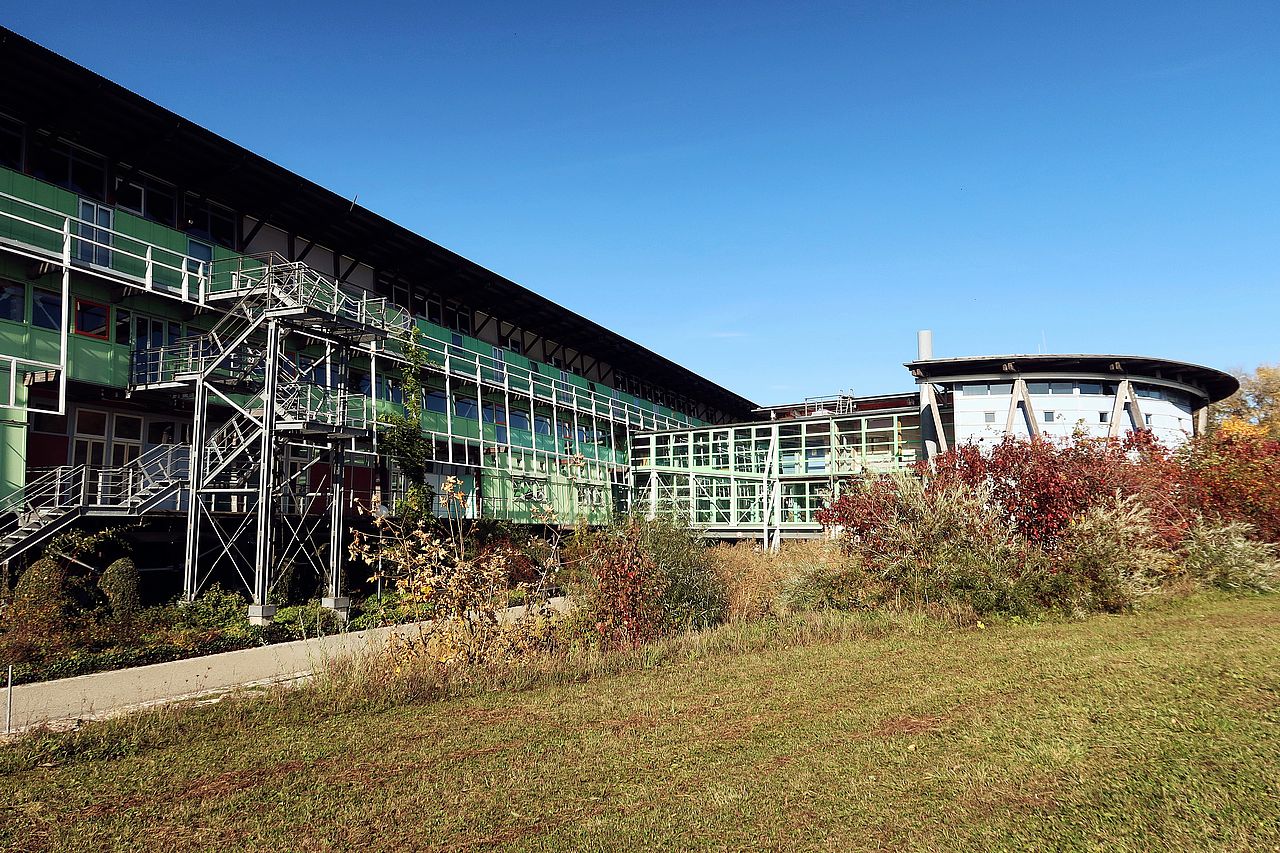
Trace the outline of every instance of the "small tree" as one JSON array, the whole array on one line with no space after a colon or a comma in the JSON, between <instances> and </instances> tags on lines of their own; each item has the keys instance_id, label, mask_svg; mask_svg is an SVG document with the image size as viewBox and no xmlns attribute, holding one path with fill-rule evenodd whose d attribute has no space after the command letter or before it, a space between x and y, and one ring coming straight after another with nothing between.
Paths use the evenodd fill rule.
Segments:
<instances>
[{"instance_id":1,"label":"small tree","mask_svg":"<svg viewBox=\"0 0 1280 853\"><path fill-rule=\"evenodd\" d=\"M1280 440L1280 365L1261 364L1253 372L1237 373L1241 388L1230 397L1212 406L1213 424L1238 431L1247 430L1257 437Z\"/></svg>"},{"instance_id":2,"label":"small tree","mask_svg":"<svg viewBox=\"0 0 1280 853\"><path fill-rule=\"evenodd\" d=\"M519 632L524 625L504 625L501 611L507 606L509 549L499 546L477 550L464 532L466 496L457 477L446 478L439 500L446 517L443 536L424 521L411 524L402 519L376 518L373 537L357 531L351 546L351 556L373 567L394 582L401 602L419 619L432 619L423 625L417 640L405 639L400 648L408 656L427 658L442 665L487 663L512 656L527 638ZM527 601L531 605L528 616L542 616L543 602Z\"/></svg>"}]
</instances>

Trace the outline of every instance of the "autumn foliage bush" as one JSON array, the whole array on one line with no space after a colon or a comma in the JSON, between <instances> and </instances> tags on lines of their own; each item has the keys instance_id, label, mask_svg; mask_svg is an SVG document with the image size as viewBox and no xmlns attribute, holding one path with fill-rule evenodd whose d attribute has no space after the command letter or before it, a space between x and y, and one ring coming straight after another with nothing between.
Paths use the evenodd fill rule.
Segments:
<instances>
[{"instance_id":1,"label":"autumn foliage bush","mask_svg":"<svg viewBox=\"0 0 1280 853\"><path fill-rule=\"evenodd\" d=\"M573 591L577 621L605 647L632 647L676 631L705 628L723 621L729 609L729 595L724 581L713 568L708 548L697 534L684 525L668 520L630 517L600 531L580 530L569 548L569 560L577 565L578 580Z\"/></svg>"},{"instance_id":2,"label":"autumn foliage bush","mask_svg":"<svg viewBox=\"0 0 1280 853\"><path fill-rule=\"evenodd\" d=\"M1070 442L1008 438L991 447L963 446L944 453L918 468L914 476L866 477L845 483L840 496L819 514L819 521L838 533L846 553L891 592L914 602L960 601L982 612L1018 613L1040 608L1080 611L1125 609L1171 580L1182 576L1226 588L1266 589L1273 567L1267 547L1248 543L1280 541L1280 441L1228 432L1199 437L1177 450L1167 449L1145 431L1117 439L1078 437ZM1211 576L1234 580L1205 581Z\"/></svg>"}]
</instances>

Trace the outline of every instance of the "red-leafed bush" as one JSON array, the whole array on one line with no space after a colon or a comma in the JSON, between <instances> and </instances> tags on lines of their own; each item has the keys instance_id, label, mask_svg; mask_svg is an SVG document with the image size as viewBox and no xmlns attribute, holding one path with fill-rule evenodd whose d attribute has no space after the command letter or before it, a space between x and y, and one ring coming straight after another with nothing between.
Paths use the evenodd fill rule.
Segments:
<instances>
[{"instance_id":1,"label":"red-leafed bush","mask_svg":"<svg viewBox=\"0 0 1280 853\"><path fill-rule=\"evenodd\" d=\"M1053 550L1072 521L1100 502L1115 496L1136 497L1149 511L1152 525L1163 540L1173 543L1182 538L1193 516L1181 465L1168 450L1154 440L1149 432L1143 431L1118 439L1079 438L1062 442L1041 438L1026 440L1009 437L990 448L965 445L936 456L930 466L922 465L917 473L939 486L960 482L970 486L984 485L990 488L992 498L1005 511L1019 533L1033 543Z\"/></svg>"},{"instance_id":2,"label":"red-leafed bush","mask_svg":"<svg viewBox=\"0 0 1280 853\"><path fill-rule=\"evenodd\" d=\"M1207 517L1226 523L1244 523L1252 526L1258 538L1280 544L1280 441L1254 435L1242 435L1225 432L1199 438L1187 445L1178 455L1185 491L1193 508Z\"/></svg>"},{"instance_id":3,"label":"red-leafed bush","mask_svg":"<svg viewBox=\"0 0 1280 853\"><path fill-rule=\"evenodd\" d=\"M643 529L638 519L595 535L583 556L590 575L590 583L583 611L595 620L594 628L602 644L608 646L631 647L657 637L662 631L663 612L661 604L666 588L665 580L645 546Z\"/></svg>"},{"instance_id":4,"label":"red-leafed bush","mask_svg":"<svg viewBox=\"0 0 1280 853\"><path fill-rule=\"evenodd\" d=\"M714 568L704 541L687 526L671 520L630 517L600 531L579 530L567 550L569 563L575 567L576 580L570 580L571 595L575 598L576 631L588 634L605 647L631 647L671 632L703 629L724 621L728 607L728 590Z\"/></svg>"},{"instance_id":5,"label":"red-leafed bush","mask_svg":"<svg viewBox=\"0 0 1280 853\"><path fill-rule=\"evenodd\" d=\"M965 603L978 612L1018 613L1035 607L1077 612L1122 610L1177 579L1232 589L1266 590L1274 586L1277 568L1269 542L1280 542L1280 441L1234 432L1198 437L1175 452L1163 447L1146 431L1116 439L1077 438L1069 442L1007 438L993 447L964 446L941 454L909 475L861 478L843 484L840 496L818 515L822 524L839 531L844 552L889 594L916 602Z\"/></svg>"}]
</instances>

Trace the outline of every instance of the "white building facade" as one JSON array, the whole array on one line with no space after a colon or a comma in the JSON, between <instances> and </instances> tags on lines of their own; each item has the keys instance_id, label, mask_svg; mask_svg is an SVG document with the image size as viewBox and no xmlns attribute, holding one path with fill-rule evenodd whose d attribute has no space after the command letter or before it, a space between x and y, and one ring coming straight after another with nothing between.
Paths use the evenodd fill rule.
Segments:
<instances>
[{"instance_id":1,"label":"white building facade","mask_svg":"<svg viewBox=\"0 0 1280 853\"><path fill-rule=\"evenodd\" d=\"M1076 436L1115 437L1146 429L1169 448L1177 447L1207 427L1207 406L1230 395L1238 388L1238 381L1228 373L1197 365L1143 356L1099 355L1017 355L938 359L929 358L927 342L922 341L922 358L907 364L919 386L926 453L932 454L960 444L996 444L1006 436L1069 439Z\"/></svg>"}]
</instances>

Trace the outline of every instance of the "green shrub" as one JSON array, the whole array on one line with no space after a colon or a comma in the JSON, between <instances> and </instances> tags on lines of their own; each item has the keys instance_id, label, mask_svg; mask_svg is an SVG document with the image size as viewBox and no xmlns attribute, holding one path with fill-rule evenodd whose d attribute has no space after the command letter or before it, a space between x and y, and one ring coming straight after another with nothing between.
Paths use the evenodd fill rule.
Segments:
<instances>
[{"instance_id":1,"label":"green shrub","mask_svg":"<svg viewBox=\"0 0 1280 853\"><path fill-rule=\"evenodd\" d=\"M1277 546L1255 540L1255 529L1242 522L1213 525L1201 518L1192 524L1179 552L1184 568L1193 579L1219 589L1235 592L1245 591L1269 592L1274 590L1280 577L1280 564L1277 560Z\"/></svg>"},{"instance_id":2,"label":"green shrub","mask_svg":"<svg viewBox=\"0 0 1280 853\"><path fill-rule=\"evenodd\" d=\"M335 611L321 606L319 601L312 601L305 604L288 606L278 609L273 618L274 626L279 626L290 639L303 639L329 635L340 632L343 628L343 622Z\"/></svg>"},{"instance_id":3,"label":"green shrub","mask_svg":"<svg viewBox=\"0 0 1280 853\"><path fill-rule=\"evenodd\" d=\"M180 607L180 615L179 624L185 627L201 629L219 629L247 627L247 605L245 599L235 593L224 590L219 585L214 585L193 601Z\"/></svg>"},{"instance_id":4,"label":"green shrub","mask_svg":"<svg viewBox=\"0 0 1280 853\"><path fill-rule=\"evenodd\" d=\"M69 604L67 590L67 570L61 561L46 557L35 561L25 570L16 583L12 600L5 613L6 626L10 632L47 643L63 636L68 628Z\"/></svg>"},{"instance_id":5,"label":"green shrub","mask_svg":"<svg viewBox=\"0 0 1280 853\"><path fill-rule=\"evenodd\" d=\"M806 562L798 565L796 573L783 581L778 598L779 609L785 612L803 612L825 610L853 610L870 608L882 603L884 596L884 585L876 582L854 558L838 560Z\"/></svg>"},{"instance_id":6,"label":"green shrub","mask_svg":"<svg viewBox=\"0 0 1280 853\"><path fill-rule=\"evenodd\" d=\"M667 519L639 521L641 546L653 562L663 588L659 601L663 622L668 630L701 629L723 622L728 609L728 592L724 582L714 569L707 547L701 536L686 525Z\"/></svg>"},{"instance_id":7,"label":"green shrub","mask_svg":"<svg viewBox=\"0 0 1280 853\"><path fill-rule=\"evenodd\" d=\"M712 560L701 538L686 526L667 520L650 520L632 516L600 532L579 528L569 549L571 567L565 576L575 578L573 595L578 602L570 619L566 620L567 630L596 634L605 646L634 646L673 631L708 627L724 620L729 605L726 584L713 568Z\"/></svg>"},{"instance_id":8,"label":"green shrub","mask_svg":"<svg viewBox=\"0 0 1280 853\"><path fill-rule=\"evenodd\" d=\"M898 473L866 483L863 501L875 515L875 523L856 535L845 534L845 552L864 568L870 580L882 585L879 591L883 601L898 606L967 605L979 614L993 613L1024 614L1032 608L1024 583L1030 569L1040 562L1041 552L1016 533L1008 516L992 499L989 488L955 481L930 486L918 478Z\"/></svg>"},{"instance_id":9,"label":"green shrub","mask_svg":"<svg viewBox=\"0 0 1280 853\"><path fill-rule=\"evenodd\" d=\"M596 532L582 531L575 537L574 550L578 557L578 565L586 571L586 579L574 595L578 603L573 612L572 624L596 633L604 646L632 647L653 639L665 630L662 603L666 590L666 582L644 545L643 522L637 518L630 518L608 529Z\"/></svg>"},{"instance_id":10,"label":"green shrub","mask_svg":"<svg viewBox=\"0 0 1280 853\"><path fill-rule=\"evenodd\" d=\"M1174 576L1175 564L1169 552L1163 549L1146 506L1135 496L1117 497L1090 508L1067 527L1056 550L1051 572L1042 574L1038 592L1041 603L1046 607L1068 611L1093 611L1118 612L1132 608L1141 598L1154 592Z\"/></svg>"},{"instance_id":11,"label":"green shrub","mask_svg":"<svg viewBox=\"0 0 1280 853\"><path fill-rule=\"evenodd\" d=\"M127 626L133 623L141 610L140 577L136 566L130 558L124 557L112 562L103 572L98 581L98 586L109 603L112 620L119 626Z\"/></svg>"},{"instance_id":12,"label":"green shrub","mask_svg":"<svg viewBox=\"0 0 1280 853\"><path fill-rule=\"evenodd\" d=\"M410 620L411 614L401 601L399 595L393 591L383 593L380 601L377 596L370 596L358 604L355 609L356 613L348 623L348 629L354 631L399 624Z\"/></svg>"}]
</instances>

